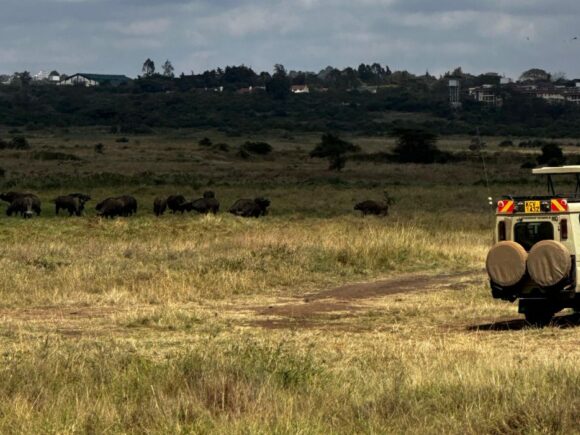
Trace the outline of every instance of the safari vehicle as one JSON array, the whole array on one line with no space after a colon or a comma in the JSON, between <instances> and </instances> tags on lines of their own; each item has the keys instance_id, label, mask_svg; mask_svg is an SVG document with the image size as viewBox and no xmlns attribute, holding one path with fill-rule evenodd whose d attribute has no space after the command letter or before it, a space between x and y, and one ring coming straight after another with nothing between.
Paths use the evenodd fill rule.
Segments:
<instances>
[{"instance_id":1,"label":"safari vehicle","mask_svg":"<svg viewBox=\"0 0 580 435\"><path fill-rule=\"evenodd\" d=\"M547 176L548 195L518 196L505 196L497 202L494 245L489 251L486 262L493 297L512 302L519 298L519 312L524 314L529 323L540 326L548 324L556 313L566 308L580 309L580 289L577 284L580 264L580 166L564 166L533 169L533 174ZM574 192L569 194L557 193L554 181L561 176L575 177L576 183Z\"/></svg>"}]
</instances>

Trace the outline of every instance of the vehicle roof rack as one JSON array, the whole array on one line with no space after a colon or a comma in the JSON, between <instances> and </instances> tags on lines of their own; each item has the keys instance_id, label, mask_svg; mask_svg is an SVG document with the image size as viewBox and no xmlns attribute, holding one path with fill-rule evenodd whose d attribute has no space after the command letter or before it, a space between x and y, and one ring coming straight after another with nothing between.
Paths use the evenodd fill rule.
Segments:
<instances>
[{"instance_id":1,"label":"vehicle roof rack","mask_svg":"<svg viewBox=\"0 0 580 435\"><path fill-rule=\"evenodd\" d=\"M546 175L569 174L580 174L580 165L569 165L571 166L548 167L537 168L532 170L532 173L536 175Z\"/></svg>"},{"instance_id":2,"label":"vehicle roof rack","mask_svg":"<svg viewBox=\"0 0 580 435\"><path fill-rule=\"evenodd\" d=\"M573 196L577 197L580 193L580 165L568 165L570 166L547 167L537 168L532 170L532 174L537 175L547 175L547 185L549 194L556 195L554 184L552 179L552 175L559 175L574 174L576 179L576 188Z\"/></svg>"}]
</instances>

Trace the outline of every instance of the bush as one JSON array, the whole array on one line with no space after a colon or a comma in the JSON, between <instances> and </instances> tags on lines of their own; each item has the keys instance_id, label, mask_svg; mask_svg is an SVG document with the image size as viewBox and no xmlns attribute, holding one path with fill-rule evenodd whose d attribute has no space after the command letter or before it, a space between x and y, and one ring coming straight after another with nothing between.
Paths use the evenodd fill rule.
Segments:
<instances>
[{"instance_id":1,"label":"bush","mask_svg":"<svg viewBox=\"0 0 580 435\"><path fill-rule=\"evenodd\" d=\"M441 152L436 145L438 137L435 133L419 129L399 128L395 130L395 135L398 139L397 145L394 150L395 159L402 163L423 163L427 164L436 163L447 163L450 159L450 154Z\"/></svg>"},{"instance_id":2,"label":"bush","mask_svg":"<svg viewBox=\"0 0 580 435\"><path fill-rule=\"evenodd\" d=\"M100 143L98 143L94 145L94 149L95 153L102 154L104 153L104 144Z\"/></svg>"},{"instance_id":3,"label":"bush","mask_svg":"<svg viewBox=\"0 0 580 435\"><path fill-rule=\"evenodd\" d=\"M209 147L212 145L212 141L209 138L205 137L198 142L198 143L200 146Z\"/></svg>"},{"instance_id":4,"label":"bush","mask_svg":"<svg viewBox=\"0 0 580 435\"><path fill-rule=\"evenodd\" d=\"M240 148L250 153L262 155L266 155L270 153L273 149L271 145L265 142L254 142L246 141Z\"/></svg>"},{"instance_id":5,"label":"bush","mask_svg":"<svg viewBox=\"0 0 580 435\"><path fill-rule=\"evenodd\" d=\"M8 148L15 149L30 149L30 145L26 138L23 136L15 136L8 145Z\"/></svg>"},{"instance_id":6,"label":"bush","mask_svg":"<svg viewBox=\"0 0 580 435\"><path fill-rule=\"evenodd\" d=\"M5 169L0 167L0 178L5 178L6 174L6 170Z\"/></svg>"},{"instance_id":7,"label":"bush","mask_svg":"<svg viewBox=\"0 0 580 435\"><path fill-rule=\"evenodd\" d=\"M536 164L532 161L528 161L521 164L520 168L525 169L532 169L536 167Z\"/></svg>"},{"instance_id":8,"label":"bush","mask_svg":"<svg viewBox=\"0 0 580 435\"><path fill-rule=\"evenodd\" d=\"M31 158L35 160L54 160L75 161L79 161L83 159L75 155L60 152L44 151L40 151L32 154Z\"/></svg>"},{"instance_id":9,"label":"bush","mask_svg":"<svg viewBox=\"0 0 580 435\"><path fill-rule=\"evenodd\" d=\"M558 144L554 143L546 143L542 148L542 154L537 158L538 164L545 164L548 166L559 166L564 164L566 160L565 156L563 154L562 149Z\"/></svg>"},{"instance_id":10,"label":"bush","mask_svg":"<svg viewBox=\"0 0 580 435\"><path fill-rule=\"evenodd\" d=\"M125 137L123 137L116 139L116 142L119 143L128 143L129 141L129 139Z\"/></svg>"},{"instance_id":11,"label":"bush","mask_svg":"<svg viewBox=\"0 0 580 435\"><path fill-rule=\"evenodd\" d=\"M503 141L499 143L499 147L513 147L514 145L512 141L510 140L503 140Z\"/></svg>"},{"instance_id":12,"label":"bush","mask_svg":"<svg viewBox=\"0 0 580 435\"><path fill-rule=\"evenodd\" d=\"M329 170L333 170L340 171L346 165L346 154L351 153L355 153L360 151L360 147L349 142L345 141L330 133L327 133L322 135L320 143L310 153L310 158L327 158L329 161Z\"/></svg>"},{"instance_id":13,"label":"bush","mask_svg":"<svg viewBox=\"0 0 580 435\"><path fill-rule=\"evenodd\" d=\"M219 143L215 145L214 148L215 149L219 151L225 152L229 152L229 145L226 143Z\"/></svg>"}]
</instances>

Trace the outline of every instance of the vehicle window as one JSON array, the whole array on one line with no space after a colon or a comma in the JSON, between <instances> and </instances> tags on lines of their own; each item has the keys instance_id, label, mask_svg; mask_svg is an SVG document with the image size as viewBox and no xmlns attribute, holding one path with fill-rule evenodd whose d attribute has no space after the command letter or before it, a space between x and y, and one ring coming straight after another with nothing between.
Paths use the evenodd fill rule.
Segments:
<instances>
[{"instance_id":1,"label":"vehicle window","mask_svg":"<svg viewBox=\"0 0 580 435\"><path fill-rule=\"evenodd\" d=\"M554 228L551 222L523 222L521 223L517 223L514 228L514 235L515 241L522 245L528 252L534 244L543 240L554 240Z\"/></svg>"}]
</instances>

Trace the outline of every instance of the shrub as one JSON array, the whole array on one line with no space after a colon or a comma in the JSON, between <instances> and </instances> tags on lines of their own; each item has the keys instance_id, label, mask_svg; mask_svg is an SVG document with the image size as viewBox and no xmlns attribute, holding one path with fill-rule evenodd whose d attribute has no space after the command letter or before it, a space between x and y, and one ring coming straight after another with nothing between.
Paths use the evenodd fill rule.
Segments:
<instances>
[{"instance_id":1,"label":"shrub","mask_svg":"<svg viewBox=\"0 0 580 435\"><path fill-rule=\"evenodd\" d=\"M246 141L240 148L250 153L254 154L265 155L269 154L272 150L272 146L265 142L254 142Z\"/></svg>"},{"instance_id":2,"label":"shrub","mask_svg":"<svg viewBox=\"0 0 580 435\"><path fill-rule=\"evenodd\" d=\"M94 151L99 154L103 154L104 152L104 144L100 143L98 143L94 145Z\"/></svg>"},{"instance_id":3,"label":"shrub","mask_svg":"<svg viewBox=\"0 0 580 435\"><path fill-rule=\"evenodd\" d=\"M395 135L398 139L394 152L396 160L402 163L447 163L450 159L450 154L441 152L436 145L438 137L435 133L419 129L399 128L395 130Z\"/></svg>"},{"instance_id":4,"label":"shrub","mask_svg":"<svg viewBox=\"0 0 580 435\"><path fill-rule=\"evenodd\" d=\"M125 137L123 137L116 139L116 142L119 143L128 143L129 141L129 139Z\"/></svg>"},{"instance_id":5,"label":"shrub","mask_svg":"<svg viewBox=\"0 0 580 435\"><path fill-rule=\"evenodd\" d=\"M520 167L520 168L525 169L531 169L536 167L536 164L532 161L525 161L527 162L522 163Z\"/></svg>"},{"instance_id":6,"label":"shrub","mask_svg":"<svg viewBox=\"0 0 580 435\"><path fill-rule=\"evenodd\" d=\"M549 166L559 166L565 163L566 159L563 153L561 148L558 144L554 143L546 143L542 148L542 154L537 158L538 164L545 164Z\"/></svg>"},{"instance_id":7,"label":"shrub","mask_svg":"<svg viewBox=\"0 0 580 435\"><path fill-rule=\"evenodd\" d=\"M31 158L35 160L50 160L79 161L83 159L75 155L60 152L46 151L39 151L32 154Z\"/></svg>"},{"instance_id":8,"label":"shrub","mask_svg":"<svg viewBox=\"0 0 580 435\"><path fill-rule=\"evenodd\" d=\"M499 147L513 147L514 145L512 141L510 140L503 140L503 141L499 143Z\"/></svg>"},{"instance_id":9,"label":"shrub","mask_svg":"<svg viewBox=\"0 0 580 435\"><path fill-rule=\"evenodd\" d=\"M30 145L26 138L23 136L16 136L10 142L8 147L14 149L30 149Z\"/></svg>"},{"instance_id":10,"label":"shrub","mask_svg":"<svg viewBox=\"0 0 580 435\"><path fill-rule=\"evenodd\" d=\"M224 152L229 152L229 145L226 143L219 143L214 146L214 147L216 150Z\"/></svg>"},{"instance_id":11,"label":"shrub","mask_svg":"<svg viewBox=\"0 0 580 435\"><path fill-rule=\"evenodd\" d=\"M327 133L322 135L320 143L310 153L310 158L327 158L329 161L329 170L333 170L340 171L345 165L347 160L346 155L349 153L354 153L360 151L360 147L349 142L345 141L330 133Z\"/></svg>"},{"instance_id":12,"label":"shrub","mask_svg":"<svg viewBox=\"0 0 580 435\"><path fill-rule=\"evenodd\" d=\"M198 142L200 146L208 147L212 145L212 141L209 138L205 137Z\"/></svg>"},{"instance_id":13,"label":"shrub","mask_svg":"<svg viewBox=\"0 0 580 435\"><path fill-rule=\"evenodd\" d=\"M5 169L0 167L0 178L4 178L6 175L6 171Z\"/></svg>"}]
</instances>

